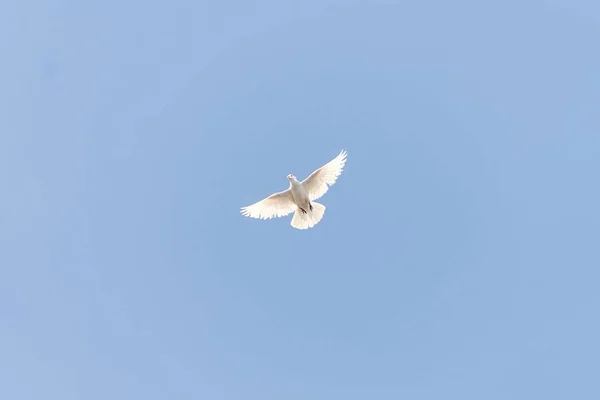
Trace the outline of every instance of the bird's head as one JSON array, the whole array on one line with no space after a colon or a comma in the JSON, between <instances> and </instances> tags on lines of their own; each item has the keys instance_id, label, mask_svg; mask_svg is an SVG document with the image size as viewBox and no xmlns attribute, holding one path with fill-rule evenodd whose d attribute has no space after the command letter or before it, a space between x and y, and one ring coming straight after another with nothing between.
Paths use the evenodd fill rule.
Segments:
<instances>
[{"instance_id":1,"label":"bird's head","mask_svg":"<svg viewBox=\"0 0 600 400\"><path fill-rule=\"evenodd\" d=\"M289 174L287 177L288 180L293 181L291 180L296 180L296 178L293 174Z\"/></svg>"}]
</instances>

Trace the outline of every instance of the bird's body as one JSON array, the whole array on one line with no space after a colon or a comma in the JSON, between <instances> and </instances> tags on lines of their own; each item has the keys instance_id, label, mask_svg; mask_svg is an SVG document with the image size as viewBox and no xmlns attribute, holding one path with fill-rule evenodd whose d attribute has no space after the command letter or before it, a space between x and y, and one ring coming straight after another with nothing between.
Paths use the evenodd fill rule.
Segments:
<instances>
[{"instance_id":1,"label":"bird's body","mask_svg":"<svg viewBox=\"0 0 600 400\"><path fill-rule=\"evenodd\" d=\"M310 199L305 189L299 181L294 177L290 181L290 185L289 189L295 204L301 209L306 211L310 206Z\"/></svg>"},{"instance_id":2,"label":"bird's body","mask_svg":"<svg viewBox=\"0 0 600 400\"><path fill-rule=\"evenodd\" d=\"M288 189L274 194L254 204L241 209L242 214L253 218L266 219L284 216L294 212L291 224L296 229L308 229L317 224L323 217L326 207L314 201L324 195L328 190L329 186L333 185L342 171L346 161L346 152L342 151L336 158L314 172L302 182L298 181L294 175L287 175L290 185Z\"/></svg>"}]
</instances>

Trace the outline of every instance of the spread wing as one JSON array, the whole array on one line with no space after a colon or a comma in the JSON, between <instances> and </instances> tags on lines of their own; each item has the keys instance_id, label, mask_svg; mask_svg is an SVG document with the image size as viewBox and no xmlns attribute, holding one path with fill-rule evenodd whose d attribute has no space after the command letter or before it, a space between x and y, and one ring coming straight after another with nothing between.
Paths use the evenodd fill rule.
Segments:
<instances>
[{"instance_id":1,"label":"spread wing","mask_svg":"<svg viewBox=\"0 0 600 400\"><path fill-rule=\"evenodd\" d=\"M346 153L343 149L338 156L325 165L315 171L301 183L307 192L311 201L320 198L328 191L329 187L334 184L341 173L346 162Z\"/></svg>"},{"instance_id":2,"label":"spread wing","mask_svg":"<svg viewBox=\"0 0 600 400\"><path fill-rule=\"evenodd\" d=\"M242 215L253 218L264 219L270 219L276 217L281 217L289 214L296 210L297 207L293 200L291 192L288 188L287 190L273 194L270 196L258 202L246 207L242 207L241 210Z\"/></svg>"}]
</instances>

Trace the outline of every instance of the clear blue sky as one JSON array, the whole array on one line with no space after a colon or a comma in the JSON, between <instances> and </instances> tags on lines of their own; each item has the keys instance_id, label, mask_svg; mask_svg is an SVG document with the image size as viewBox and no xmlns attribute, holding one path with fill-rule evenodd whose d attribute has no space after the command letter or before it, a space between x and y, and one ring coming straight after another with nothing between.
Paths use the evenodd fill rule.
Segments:
<instances>
[{"instance_id":1,"label":"clear blue sky","mask_svg":"<svg viewBox=\"0 0 600 400\"><path fill-rule=\"evenodd\" d=\"M600 399L600 211L600 6L597 1L325 1L107 1L7 1L0 6L0 398L9 400L330 399ZM264 222L241 217L239 209L287 186L286 174L305 176L343 150L349 151L346 171L321 202L328 207L324 218L315 229L300 232L289 227L290 217Z\"/></svg>"}]
</instances>

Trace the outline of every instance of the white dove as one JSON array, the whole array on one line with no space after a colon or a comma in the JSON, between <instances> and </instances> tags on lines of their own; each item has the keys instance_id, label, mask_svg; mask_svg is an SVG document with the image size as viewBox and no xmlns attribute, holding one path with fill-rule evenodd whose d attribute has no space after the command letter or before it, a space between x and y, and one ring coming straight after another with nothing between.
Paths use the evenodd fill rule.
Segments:
<instances>
[{"instance_id":1,"label":"white dove","mask_svg":"<svg viewBox=\"0 0 600 400\"><path fill-rule=\"evenodd\" d=\"M303 181L299 182L293 174L287 175L290 185L288 189L274 194L252 205L240 208L242 215L260 219L268 219L285 216L295 211L290 225L297 229L306 229L311 228L323 218L326 206L313 201L322 197L335 182L341 173L346 162L346 153L343 149L338 156L325 165L315 171Z\"/></svg>"}]
</instances>

